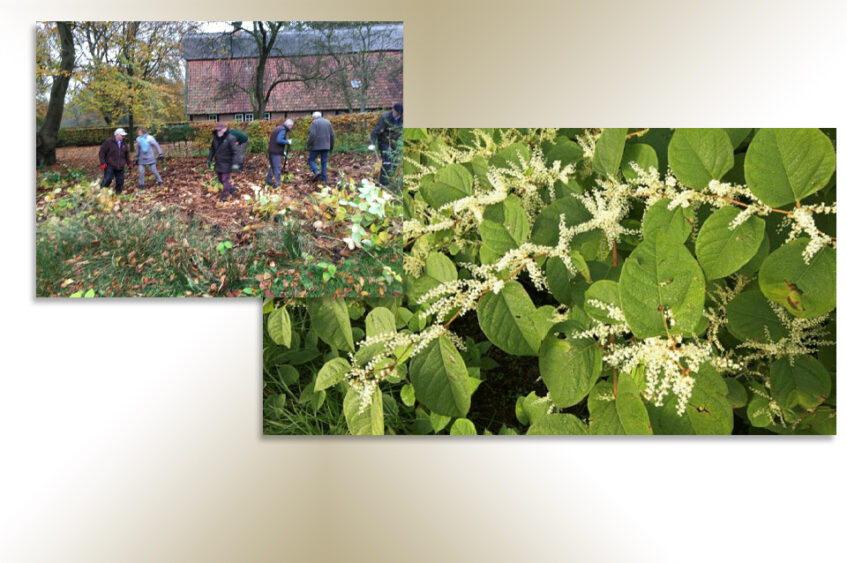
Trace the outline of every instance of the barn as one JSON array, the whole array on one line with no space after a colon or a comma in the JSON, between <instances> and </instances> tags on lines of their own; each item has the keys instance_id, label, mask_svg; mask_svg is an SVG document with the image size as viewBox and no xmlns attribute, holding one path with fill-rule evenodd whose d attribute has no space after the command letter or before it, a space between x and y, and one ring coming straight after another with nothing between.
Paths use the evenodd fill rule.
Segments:
<instances>
[{"instance_id":1,"label":"barn","mask_svg":"<svg viewBox=\"0 0 847 563\"><path fill-rule=\"evenodd\" d=\"M250 93L259 59L259 47L253 36L244 29L232 32L190 34L183 39L183 55L185 59L186 113L190 121L206 120L247 122L258 119L273 120L302 116L317 111L330 115L359 111L375 111L389 108L403 97L403 23L363 23L326 31L309 29L279 31L265 66L265 91L275 82L262 117L254 114Z\"/></svg>"}]
</instances>

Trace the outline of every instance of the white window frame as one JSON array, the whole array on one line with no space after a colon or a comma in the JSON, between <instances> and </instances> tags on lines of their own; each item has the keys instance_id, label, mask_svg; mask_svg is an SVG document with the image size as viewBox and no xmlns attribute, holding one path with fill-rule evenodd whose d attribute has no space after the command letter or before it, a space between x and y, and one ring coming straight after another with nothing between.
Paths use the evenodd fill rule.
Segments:
<instances>
[{"instance_id":1,"label":"white window frame","mask_svg":"<svg viewBox=\"0 0 847 563\"><path fill-rule=\"evenodd\" d=\"M269 121L271 120L271 112L265 112L264 116L264 120Z\"/></svg>"},{"instance_id":2,"label":"white window frame","mask_svg":"<svg viewBox=\"0 0 847 563\"><path fill-rule=\"evenodd\" d=\"M252 122L254 119L253 113L251 112L249 113L247 113L243 114L243 121L248 122Z\"/></svg>"},{"instance_id":3,"label":"white window frame","mask_svg":"<svg viewBox=\"0 0 847 563\"><path fill-rule=\"evenodd\" d=\"M244 114L240 113L236 113L234 116L235 121L240 123L243 122L244 122Z\"/></svg>"},{"instance_id":4,"label":"white window frame","mask_svg":"<svg viewBox=\"0 0 847 563\"><path fill-rule=\"evenodd\" d=\"M207 120L218 122L218 114L207 114Z\"/></svg>"}]
</instances>

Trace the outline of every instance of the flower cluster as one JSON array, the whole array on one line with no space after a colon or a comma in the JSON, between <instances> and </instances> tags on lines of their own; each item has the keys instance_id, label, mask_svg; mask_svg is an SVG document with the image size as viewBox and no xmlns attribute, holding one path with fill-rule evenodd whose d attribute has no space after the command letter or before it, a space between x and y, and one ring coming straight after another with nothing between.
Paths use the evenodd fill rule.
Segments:
<instances>
[{"instance_id":1,"label":"flower cluster","mask_svg":"<svg viewBox=\"0 0 847 563\"><path fill-rule=\"evenodd\" d=\"M676 409L679 416L684 413L695 382L694 374L698 372L701 365L710 360L712 353L711 346L706 342L686 342L679 336L667 337L652 337L633 343L611 344L604 355L604 360L607 364L624 372L633 373L639 366L645 368L646 387L644 394L645 398L660 407L670 392L676 397Z\"/></svg>"},{"instance_id":2,"label":"flower cluster","mask_svg":"<svg viewBox=\"0 0 847 563\"><path fill-rule=\"evenodd\" d=\"M786 329L787 335L774 342L767 326L763 326L767 340L762 342L752 340L741 343L738 347L753 350L745 355L744 359L748 362L761 359L775 359L786 357L791 361L794 357L816 353L820 347L835 345L835 341L831 340L827 332L826 325L830 315L808 318L792 317L782 306L770 301L768 303L778 318L782 326Z\"/></svg>"}]
</instances>

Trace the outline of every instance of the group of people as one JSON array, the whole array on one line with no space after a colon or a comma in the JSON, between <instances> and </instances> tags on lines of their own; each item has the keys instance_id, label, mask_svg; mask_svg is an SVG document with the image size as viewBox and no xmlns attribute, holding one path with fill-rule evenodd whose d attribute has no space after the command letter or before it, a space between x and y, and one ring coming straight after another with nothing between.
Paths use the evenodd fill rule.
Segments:
<instances>
[{"instance_id":1,"label":"group of people","mask_svg":"<svg viewBox=\"0 0 847 563\"><path fill-rule=\"evenodd\" d=\"M116 129L113 136L102 143L99 153L100 166L104 171L101 187L108 187L114 178L116 194L122 193L126 168L131 170L133 163L138 164L139 174L138 190L144 190L145 169L149 168L159 185L164 184L155 163L164 159L162 150L155 138L140 126L135 143L135 161L130 160L129 143L125 142L126 132L123 128ZM231 173L242 168L249 139L243 132L229 129L225 123L221 122L215 126L207 158L207 166L211 168L214 160L214 170L222 186L221 201L234 196L237 190L231 183ZM402 134L403 105L397 102L391 110L380 116L370 136L370 150L379 150L382 160L379 183L387 186L397 161L397 146ZM309 152L308 164L312 174L311 180L327 182L327 171L329 155L335 145L335 133L331 123L318 112L313 112L306 148ZM274 187L279 187L282 174L288 159L288 149L292 142L288 135L294 125L292 119L287 119L271 131L267 150L269 166L265 182ZM320 169L316 162L320 157Z\"/></svg>"},{"instance_id":2,"label":"group of people","mask_svg":"<svg viewBox=\"0 0 847 563\"><path fill-rule=\"evenodd\" d=\"M129 143L125 142L126 132L123 128L116 129L113 136L102 143L99 153L100 167L104 172L101 188L110 185L113 178L115 182L117 195L122 193L124 181L125 168L131 169L133 164L138 164L139 174L139 182L138 189L143 191L145 179L145 168L149 168L155 178L158 186L163 184L161 177L156 166L157 160L164 160L164 156L160 146L154 137L148 134L144 126L137 129L136 147L135 151L136 157L134 161L130 161Z\"/></svg>"}]
</instances>

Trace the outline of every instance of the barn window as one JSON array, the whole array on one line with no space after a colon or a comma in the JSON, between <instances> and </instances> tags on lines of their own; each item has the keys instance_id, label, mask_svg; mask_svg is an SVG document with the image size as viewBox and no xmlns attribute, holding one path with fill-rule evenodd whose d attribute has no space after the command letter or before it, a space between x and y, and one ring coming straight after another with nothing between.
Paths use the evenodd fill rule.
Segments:
<instances>
[{"instance_id":1,"label":"barn window","mask_svg":"<svg viewBox=\"0 0 847 563\"><path fill-rule=\"evenodd\" d=\"M243 121L247 122L251 122L254 120L253 113L245 113L243 117Z\"/></svg>"},{"instance_id":2,"label":"barn window","mask_svg":"<svg viewBox=\"0 0 847 563\"><path fill-rule=\"evenodd\" d=\"M264 117L263 119L269 121L271 120L271 113L269 112L265 112Z\"/></svg>"},{"instance_id":3,"label":"barn window","mask_svg":"<svg viewBox=\"0 0 847 563\"><path fill-rule=\"evenodd\" d=\"M236 122L243 122L244 120L244 114L240 113L236 113L234 117Z\"/></svg>"},{"instance_id":4,"label":"barn window","mask_svg":"<svg viewBox=\"0 0 847 563\"><path fill-rule=\"evenodd\" d=\"M208 114L207 116L207 120L216 121L218 121L218 115L216 114Z\"/></svg>"}]
</instances>

